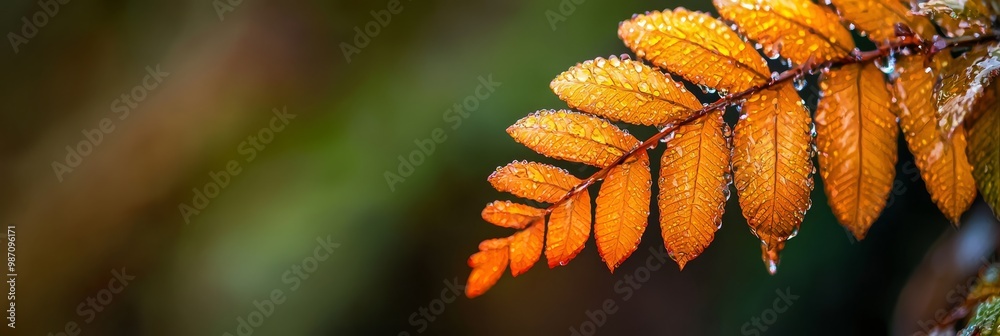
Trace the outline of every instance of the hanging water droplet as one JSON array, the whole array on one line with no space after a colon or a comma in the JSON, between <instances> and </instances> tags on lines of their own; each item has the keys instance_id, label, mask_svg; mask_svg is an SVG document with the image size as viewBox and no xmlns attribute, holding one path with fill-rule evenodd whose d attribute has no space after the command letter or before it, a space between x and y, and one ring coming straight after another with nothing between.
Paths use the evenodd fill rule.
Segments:
<instances>
[{"instance_id":1,"label":"hanging water droplet","mask_svg":"<svg viewBox=\"0 0 1000 336\"><path fill-rule=\"evenodd\" d=\"M709 89L707 86L700 84L697 85L697 86L701 91L702 93L707 94Z\"/></svg>"},{"instance_id":2,"label":"hanging water droplet","mask_svg":"<svg viewBox=\"0 0 1000 336\"><path fill-rule=\"evenodd\" d=\"M875 59L875 63L882 72L886 74L890 74L894 72L895 68L895 59L894 55L890 53L890 54L883 58Z\"/></svg>"},{"instance_id":3,"label":"hanging water droplet","mask_svg":"<svg viewBox=\"0 0 1000 336\"><path fill-rule=\"evenodd\" d=\"M658 129L659 132L663 132L667 130L668 129L672 128L674 124L673 123L669 123L663 126Z\"/></svg>"},{"instance_id":4,"label":"hanging water droplet","mask_svg":"<svg viewBox=\"0 0 1000 336\"><path fill-rule=\"evenodd\" d=\"M793 81L793 85L796 91L802 91L805 87L807 83L805 78L802 76L797 76Z\"/></svg>"},{"instance_id":5,"label":"hanging water droplet","mask_svg":"<svg viewBox=\"0 0 1000 336\"><path fill-rule=\"evenodd\" d=\"M769 274L773 275L776 274L778 265L780 261L779 253L784 244L783 241L776 243L776 246L770 248L764 240L761 241L762 258L767 268Z\"/></svg>"},{"instance_id":6,"label":"hanging water droplet","mask_svg":"<svg viewBox=\"0 0 1000 336\"><path fill-rule=\"evenodd\" d=\"M773 260L767 260L766 263L769 275L775 275L777 271L777 261Z\"/></svg>"}]
</instances>

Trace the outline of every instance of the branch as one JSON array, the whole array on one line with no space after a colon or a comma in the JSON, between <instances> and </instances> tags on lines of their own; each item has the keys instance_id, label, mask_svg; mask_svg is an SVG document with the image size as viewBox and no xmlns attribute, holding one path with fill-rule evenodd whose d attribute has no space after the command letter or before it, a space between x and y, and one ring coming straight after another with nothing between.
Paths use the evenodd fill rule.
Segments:
<instances>
[{"instance_id":1,"label":"branch","mask_svg":"<svg viewBox=\"0 0 1000 336\"><path fill-rule=\"evenodd\" d=\"M622 164L633 157L641 151L655 148L662 139L682 126L686 125L714 111L720 111L743 100L749 96L759 92L793 80L805 74L827 69L853 64L870 62L876 59L900 53L905 50L928 56L950 48L967 46L1000 39L1000 32L978 36L966 36L949 39L941 39L933 41L923 41L914 35L904 36L898 41L884 45L874 50L862 52L856 50L852 54L842 58L820 63L810 61L785 71L765 83L759 84L741 92L731 93L713 102L694 112L687 117L666 127L617 159L611 164L601 169L570 190L561 199L547 207L543 215L530 219L533 221L548 215L556 208L605 177L611 169Z\"/></svg>"}]
</instances>

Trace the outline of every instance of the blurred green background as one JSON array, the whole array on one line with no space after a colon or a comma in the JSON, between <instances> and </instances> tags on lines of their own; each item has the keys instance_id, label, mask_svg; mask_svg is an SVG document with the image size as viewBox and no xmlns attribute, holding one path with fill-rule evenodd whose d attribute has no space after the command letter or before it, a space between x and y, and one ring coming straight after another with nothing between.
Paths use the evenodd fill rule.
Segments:
<instances>
[{"instance_id":1,"label":"blurred green background","mask_svg":"<svg viewBox=\"0 0 1000 336\"><path fill-rule=\"evenodd\" d=\"M598 335L748 335L776 335L913 334L978 270L980 257L993 251L997 229L987 209L977 202L960 231L953 229L930 201L905 149L900 148L898 186L887 209L864 241L856 242L835 222L818 181L812 207L799 235L788 243L777 275L769 277L760 260L759 242L749 233L734 197L728 204L723 226L711 247L681 272L669 261L625 301L615 285L642 268L653 247L662 246L655 209L639 250L614 273L610 275L592 243L570 265L549 271L542 262L515 280L507 273L487 295L471 300L452 296L449 283L464 283L469 271L465 261L481 240L511 233L481 221L479 213L488 201L511 198L494 191L485 180L494 168L520 158L558 164L581 178L594 169L543 158L511 140L503 130L522 116L539 109L566 107L547 88L552 77L580 61L629 52L617 38L617 24L635 13L677 7L713 11L708 1L543 0L539 1L402 1L388 23L347 61L342 43L355 44L356 31L377 20L370 12L387 10L388 1L67 1L4 0L0 7L0 28L7 38L0 48L0 220L17 228L17 329L1 328L3 334L48 335L78 329L85 335L246 335L242 322L254 315L253 335L568 335L581 329L609 298L618 308L595 330ZM387 184L386 171L398 173L399 156L408 156L439 127L446 137L401 183ZM123 118L114 101L143 83L149 66L169 73ZM54 168L107 117L114 126L69 172ZM202 210L186 219L182 212L233 161L239 169ZM459 122L446 111L475 93L481 77L501 83ZM24 35L22 17L30 18L56 2L59 10L14 50L10 34ZM764 329L746 326L773 307L779 289L799 296ZM118 293L108 296L109 283L122 270L134 278ZM295 116L280 129L269 130L276 108ZM326 260L311 259L326 255L317 239L339 244ZM812 105L816 100L815 80L801 94ZM650 136L654 129L622 125L638 136ZM281 295L272 312L264 302L277 290ZM546 11L564 16L553 27ZM100 311L84 304L96 296Z\"/></svg>"}]
</instances>

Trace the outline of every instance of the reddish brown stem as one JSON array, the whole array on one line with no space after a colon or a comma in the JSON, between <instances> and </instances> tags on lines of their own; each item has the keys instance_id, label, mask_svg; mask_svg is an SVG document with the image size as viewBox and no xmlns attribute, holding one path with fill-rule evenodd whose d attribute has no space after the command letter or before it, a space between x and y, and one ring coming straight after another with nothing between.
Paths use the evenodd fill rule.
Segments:
<instances>
[{"instance_id":1,"label":"reddish brown stem","mask_svg":"<svg viewBox=\"0 0 1000 336\"><path fill-rule=\"evenodd\" d=\"M557 207L605 177L613 167L619 166L641 151L655 148L658 142L669 134L676 131L680 127L690 123L714 111L720 110L737 103L751 95L790 81L807 73L853 64L870 62L905 50L918 54L931 55L940 51L951 48L978 44L983 42L996 40L1000 37L996 34L988 34L977 37L965 36L946 40L945 47L939 47L930 41L923 41L914 36L902 37L899 41L882 46L874 50L854 53L845 57L821 63L808 62L787 70L765 83L761 83L741 92L731 93L713 102L694 112L689 116L662 129L635 148L626 153L609 165L601 169L570 190L558 201L546 208L545 215L549 214Z\"/></svg>"}]
</instances>

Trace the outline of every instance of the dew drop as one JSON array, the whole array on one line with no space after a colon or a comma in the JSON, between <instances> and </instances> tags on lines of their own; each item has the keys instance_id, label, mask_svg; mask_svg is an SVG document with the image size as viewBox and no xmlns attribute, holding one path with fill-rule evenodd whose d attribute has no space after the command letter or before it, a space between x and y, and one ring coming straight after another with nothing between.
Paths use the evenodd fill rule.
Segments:
<instances>
[{"instance_id":1,"label":"dew drop","mask_svg":"<svg viewBox=\"0 0 1000 336\"><path fill-rule=\"evenodd\" d=\"M673 139L676 135L676 132L671 132L667 134L667 135L660 139L660 142L666 143Z\"/></svg>"},{"instance_id":2,"label":"dew drop","mask_svg":"<svg viewBox=\"0 0 1000 336\"><path fill-rule=\"evenodd\" d=\"M763 250L762 257L769 274L773 275L776 274L778 265L780 261L779 256L779 249L769 249L766 244L762 241L761 245ZM779 246L783 245L783 243L778 243Z\"/></svg>"},{"instance_id":3,"label":"dew drop","mask_svg":"<svg viewBox=\"0 0 1000 336\"><path fill-rule=\"evenodd\" d=\"M796 91L801 91L805 88L807 83L805 78L802 76L797 76L793 81L793 85Z\"/></svg>"},{"instance_id":4,"label":"dew drop","mask_svg":"<svg viewBox=\"0 0 1000 336\"><path fill-rule=\"evenodd\" d=\"M892 74L895 69L895 57L891 54L883 58L875 59L875 64L878 66L879 70L886 74Z\"/></svg>"},{"instance_id":5,"label":"dew drop","mask_svg":"<svg viewBox=\"0 0 1000 336\"><path fill-rule=\"evenodd\" d=\"M777 261L773 260L767 260L766 263L769 275L775 275L777 271Z\"/></svg>"}]
</instances>

